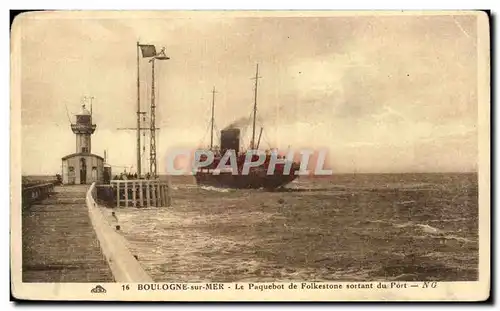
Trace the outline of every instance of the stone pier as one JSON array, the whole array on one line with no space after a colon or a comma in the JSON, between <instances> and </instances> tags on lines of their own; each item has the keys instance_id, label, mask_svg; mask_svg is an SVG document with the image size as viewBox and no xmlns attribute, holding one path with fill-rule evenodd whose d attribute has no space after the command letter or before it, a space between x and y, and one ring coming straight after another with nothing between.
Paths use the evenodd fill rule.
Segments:
<instances>
[{"instance_id":1,"label":"stone pier","mask_svg":"<svg viewBox=\"0 0 500 311\"><path fill-rule=\"evenodd\" d=\"M48 198L31 203L23 208L22 213L22 282L115 282L114 278L110 268L103 254L94 229L90 220L86 200L88 185L80 185L76 186L56 186Z\"/></svg>"}]
</instances>

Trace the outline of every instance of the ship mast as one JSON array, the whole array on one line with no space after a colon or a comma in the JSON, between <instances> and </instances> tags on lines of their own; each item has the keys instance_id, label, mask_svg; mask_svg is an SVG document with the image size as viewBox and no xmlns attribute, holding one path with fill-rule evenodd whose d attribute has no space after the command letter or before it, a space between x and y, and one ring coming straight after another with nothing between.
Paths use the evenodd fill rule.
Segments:
<instances>
[{"instance_id":1,"label":"ship mast","mask_svg":"<svg viewBox=\"0 0 500 311\"><path fill-rule=\"evenodd\" d=\"M141 119L140 92L140 68L139 61L140 45L138 41L137 44L136 48L137 64L137 123L136 136L137 144L136 148L137 174L139 179L141 176L141 150L140 152L141 138L140 136L141 132Z\"/></svg>"},{"instance_id":2,"label":"ship mast","mask_svg":"<svg viewBox=\"0 0 500 311\"><path fill-rule=\"evenodd\" d=\"M256 74L254 80L255 78L255 83L254 92L255 90L254 99L253 118L252 140L251 144L251 148L252 150L255 149L255 131L256 121L257 101L257 94L258 80L260 77L258 76L259 66L257 63L256 68Z\"/></svg>"},{"instance_id":3,"label":"ship mast","mask_svg":"<svg viewBox=\"0 0 500 311\"><path fill-rule=\"evenodd\" d=\"M155 56L149 61L152 63L151 98L151 102L150 125L150 173L152 178L156 180L157 174L156 149L156 131L155 133L156 128L155 121L156 123L155 112L156 108L155 97Z\"/></svg>"},{"instance_id":4,"label":"ship mast","mask_svg":"<svg viewBox=\"0 0 500 311\"><path fill-rule=\"evenodd\" d=\"M214 85L212 92L212 103L211 120L211 137L210 146L210 150L213 150L213 143L214 125L214 110L215 94L216 92L215 87Z\"/></svg>"}]
</instances>

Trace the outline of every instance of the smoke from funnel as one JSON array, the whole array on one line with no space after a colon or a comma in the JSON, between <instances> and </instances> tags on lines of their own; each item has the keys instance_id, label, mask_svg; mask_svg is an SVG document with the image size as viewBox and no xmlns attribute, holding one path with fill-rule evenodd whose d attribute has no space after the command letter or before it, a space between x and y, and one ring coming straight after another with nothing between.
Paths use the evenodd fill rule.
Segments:
<instances>
[{"instance_id":1,"label":"smoke from funnel","mask_svg":"<svg viewBox=\"0 0 500 311\"><path fill-rule=\"evenodd\" d=\"M245 127L251 124L251 120L253 120L249 117L242 117L234 121L223 129L225 130L229 129L240 128Z\"/></svg>"}]
</instances>

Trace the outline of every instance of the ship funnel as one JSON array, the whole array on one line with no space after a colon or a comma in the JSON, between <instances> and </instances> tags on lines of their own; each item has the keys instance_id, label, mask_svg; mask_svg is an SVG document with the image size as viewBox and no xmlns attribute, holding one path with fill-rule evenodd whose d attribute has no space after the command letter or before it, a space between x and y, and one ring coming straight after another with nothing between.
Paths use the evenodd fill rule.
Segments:
<instances>
[{"instance_id":1,"label":"ship funnel","mask_svg":"<svg viewBox=\"0 0 500 311\"><path fill-rule=\"evenodd\" d=\"M232 129L227 129L221 130L221 141L220 148L223 155L227 150L234 150L236 154L239 152L240 144L240 129L236 128L230 128Z\"/></svg>"}]
</instances>

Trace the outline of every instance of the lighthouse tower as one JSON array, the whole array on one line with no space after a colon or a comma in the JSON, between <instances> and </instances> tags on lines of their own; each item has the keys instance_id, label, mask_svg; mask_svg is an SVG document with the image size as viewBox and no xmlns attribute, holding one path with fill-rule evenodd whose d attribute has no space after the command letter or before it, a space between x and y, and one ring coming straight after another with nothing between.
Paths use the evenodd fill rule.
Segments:
<instances>
[{"instance_id":1,"label":"lighthouse tower","mask_svg":"<svg viewBox=\"0 0 500 311\"><path fill-rule=\"evenodd\" d=\"M102 181L103 177L103 165L104 159L100 156L91 153L91 137L94 133L97 125L92 123L92 113L86 109L85 104L83 104L80 112L76 116L76 123L71 123L71 131L75 134L76 142L76 148L75 153L66 156L62 158L62 170L63 184L88 184L95 182Z\"/></svg>"},{"instance_id":2,"label":"lighthouse tower","mask_svg":"<svg viewBox=\"0 0 500 311\"><path fill-rule=\"evenodd\" d=\"M85 107L84 103L80 112L76 116L76 124L72 124L71 128L76 137L76 153L91 153L91 136L94 132L96 128L96 124L92 124L92 116L90 112Z\"/></svg>"}]
</instances>

